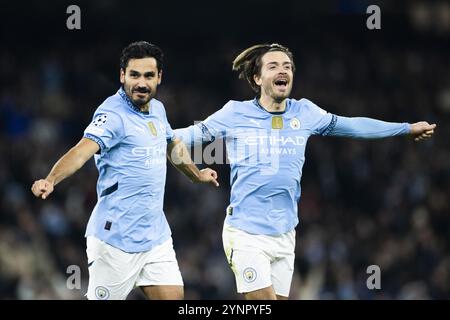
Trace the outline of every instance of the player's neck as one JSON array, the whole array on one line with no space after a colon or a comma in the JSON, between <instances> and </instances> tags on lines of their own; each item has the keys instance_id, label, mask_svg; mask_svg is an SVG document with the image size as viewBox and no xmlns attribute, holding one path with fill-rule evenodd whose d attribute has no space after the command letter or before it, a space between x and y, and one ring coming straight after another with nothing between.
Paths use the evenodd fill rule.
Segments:
<instances>
[{"instance_id":1,"label":"player's neck","mask_svg":"<svg viewBox=\"0 0 450 320\"><path fill-rule=\"evenodd\" d=\"M286 108L286 99L284 99L280 102L275 101L275 100L270 97L265 95L260 95L262 96L258 99L259 103L266 111L271 112L284 112Z\"/></svg>"},{"instance_id":2,"label":"player's neck","mask_svg":"<svg viewBox=\"0 0 450 320\"><path fill-rule=\"evenodd\" d=\"M141 106L139 106L140 111L144 113L148 113L150 108L150 102L146 103L145 105Z\"/></svg>"}]
</instances>

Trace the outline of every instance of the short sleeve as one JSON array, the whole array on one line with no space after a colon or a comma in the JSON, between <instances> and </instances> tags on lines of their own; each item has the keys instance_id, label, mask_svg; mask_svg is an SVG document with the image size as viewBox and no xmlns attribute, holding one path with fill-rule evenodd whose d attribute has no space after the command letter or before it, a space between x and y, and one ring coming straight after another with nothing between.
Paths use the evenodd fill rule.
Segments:
<instances>
[{"instance_id":1,"label":"short sleeve","mask_svg":"<svg viewBox=\"0 0 450 320\"><path fill-rule=\"evenodd\" d=\"M123 122L119 115L113 112L109 111L104 111L98 110L94 115L92 121L85 130L83 137L92 140L100 146L101 154L107 151L113 147L123 139L124 133Z\"/></svg>"},{"instance_id":2,"label":"short sleeve","mask_svg":"<svg viewBox=\"0 0 450 320\"><path fill-rule=\"evenodd\" d=\"M164 111L163 121L165 128L166 137L167 143L171 143L175 138L175 135L173 130L168 120L165 112Z\"/></svg>"},{"instance_id":3,"label":"short sleeve","mask_svg":"<svg viewBox=\"0 0 450 320\"><path fill-rule=\"evenodd\" d=\"M307 115L311 124L312 135L325 135L333 129L336 123L336 116L326 111L309 100L307 99L303 99L308 111Z\"/></svg>"},{"instance_id":4,"label":"short sleeve","mask_svg":"<svg viewBox=\"0 0 450 320\"><path fill-rule=\"evenodd\" d=\"M227 132L229 133L233 125L234 105L233 101L228 101L222 108L211 115L199 124L203 132L203 135L206 136L210 135L212 140L226 136L227 136Z\"/></svg>"}]
</instances>

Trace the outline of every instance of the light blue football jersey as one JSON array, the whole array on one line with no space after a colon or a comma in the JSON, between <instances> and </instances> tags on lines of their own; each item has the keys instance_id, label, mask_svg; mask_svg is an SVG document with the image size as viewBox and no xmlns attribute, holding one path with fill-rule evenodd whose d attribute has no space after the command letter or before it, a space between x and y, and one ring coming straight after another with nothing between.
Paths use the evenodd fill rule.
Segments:
<instances>
[{"instance_id":1,"label":"light blue football jersey","mask_svg":"<svg viewBox=\"0 0 450 320\"><path fill-rule=\"evenodd\" d=\"M123 90L119 89L116 94L106 99L95 111L92 122L85 130L84 137L99 143L100 152L94 156L99 175L97 186L97 192L98 200L87 225L86 236L94 236L103 241L126 252L140 252L149 250L167 240L172 234L163 210L164 191L166 178L166 157L167 143L174 139L174 134L168 122L163 104L155 99L150 100L149 113L143 113L132 103Z\"/></svg>"},{"instance_id":2,"label":"light blue football jersey","mask_svg":"<svg viewBox=\"0 0 450 320\"><path fill-rule=\"evenodd\" d=\"M231 194L225 222L237 228L252 234L262 234L275 235L287 232L295 228L298 223L297 207L301 192L300 184L305 157L305 148L309 137L313 135L329 135L365 138L377 138L408 133L409 123L390 123L368 118L346 118L329 113L307 99L287 99L285 112L279 113L270 113L260 106L255 99L246 101L230 101L222 108L199 124L174 131L188 145L202 143L222 137L225 139L228 158L231 168L230 180Z\"/></svg>"}]
</instances>

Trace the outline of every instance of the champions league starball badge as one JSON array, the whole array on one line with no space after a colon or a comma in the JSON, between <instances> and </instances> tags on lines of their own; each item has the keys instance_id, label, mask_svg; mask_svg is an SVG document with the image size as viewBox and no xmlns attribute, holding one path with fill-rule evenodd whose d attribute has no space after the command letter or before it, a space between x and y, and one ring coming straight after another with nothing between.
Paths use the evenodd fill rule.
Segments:
<instances>
[{"instance_id":1,"label":"champions league starball badge","mask_svg":"<svg viewBox=\"0 0 450 320\"><path fill-rule=\"evenodd\" d=\"M105 122L106 124L107 119L107 115L105 114L100 114L98 115L97 115L95 119L94 119L92 123L97 127L99 127L103 125Z\"/></svg>"}]
</instances>

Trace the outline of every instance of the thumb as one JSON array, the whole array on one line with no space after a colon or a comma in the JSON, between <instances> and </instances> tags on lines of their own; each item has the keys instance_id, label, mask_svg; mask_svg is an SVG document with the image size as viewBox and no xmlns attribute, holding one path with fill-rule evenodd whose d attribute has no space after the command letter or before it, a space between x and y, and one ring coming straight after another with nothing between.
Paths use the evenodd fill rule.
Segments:
<instances>
[{"instance_id":1,"label":"thumb","mask_svg":"<svg viewBox=\"0 0 450 320\"><path fill-rule=\"evenodd\" d=\"M47 189L42 193L41 198L45 200L49 195L52 191L52 190Z\"/></svg>"},{"instance_id":2,"label":"thumb","mask_svg":"<svg viewBox=\"0 0 450 320\"><path fill-rule=\"evenodd\" d=\"M217 187L219 187L219 184L215 178L213 178L209 181Z\"/></svg>"}]
</instances>

